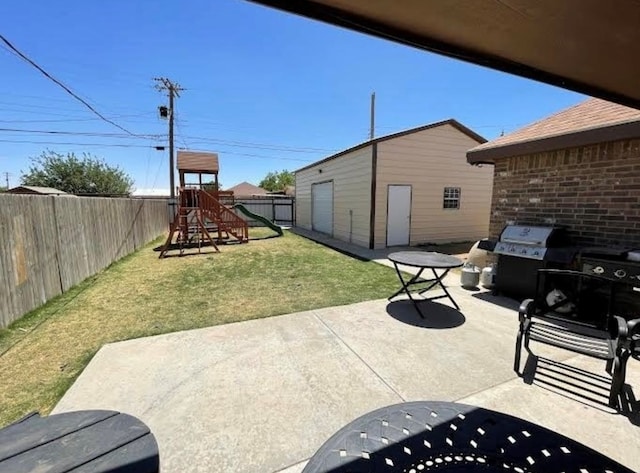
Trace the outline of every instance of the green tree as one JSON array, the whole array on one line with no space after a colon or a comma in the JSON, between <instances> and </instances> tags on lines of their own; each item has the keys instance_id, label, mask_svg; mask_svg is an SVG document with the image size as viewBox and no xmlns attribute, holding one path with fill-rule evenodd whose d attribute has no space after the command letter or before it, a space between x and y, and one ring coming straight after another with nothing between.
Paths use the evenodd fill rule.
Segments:
<instances>
[{"instance_id":1,"label":"green tree","mask_svg":"<svg viewBox=\"0 0 640 473\"><path fill-rule=\"evenodd\" d=\"M73 194L128 194L132 191L133 181L123 170L116 166L110 166L103 159L84 152L81 159L70 153L64 155L51 151L47 151L35 158L31 158L32 164L27 172L23 172L21 179L23 185L51 187Z\"/></svg>"},{"instance_id":2,"label":"green tree","mask_svg":"<svg viewBox=\"0 0 640 473\"><path fill-rule=\"evenodd\" d=\"M283 170L279 172L269 172L260 182L258 186L264 189L271 192L284 190L288 186L293 186L295 183L295 177L293 173L287 170Z\"/></svg>"},{"instance_id":3,"label":"green tree","mask_svg":"<svg viewBox=\"0 0 640 473\"><path fill-rule=\"evenodd\" d=\"M4 192L8 189L4 186L0 186L0 193Z\"/></svg>"}]
</instances>

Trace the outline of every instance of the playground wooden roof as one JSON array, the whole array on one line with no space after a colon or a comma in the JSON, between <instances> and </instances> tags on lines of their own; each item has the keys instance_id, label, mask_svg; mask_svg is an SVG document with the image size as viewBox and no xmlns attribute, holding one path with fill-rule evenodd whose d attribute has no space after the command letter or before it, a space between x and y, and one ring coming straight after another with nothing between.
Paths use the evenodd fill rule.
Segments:
<instances>
[{"instance_id":1,"label":"playground wooden roof","mask_svg":"<svg viewBox=\"0 0 640 473\"><path fill-rule=\"evenodd\" d=\"M193 151L177 151L177 167L179 171L192 173L217 174L219 171L218 155L216 153Z\"/></svg>"}]
</instances>

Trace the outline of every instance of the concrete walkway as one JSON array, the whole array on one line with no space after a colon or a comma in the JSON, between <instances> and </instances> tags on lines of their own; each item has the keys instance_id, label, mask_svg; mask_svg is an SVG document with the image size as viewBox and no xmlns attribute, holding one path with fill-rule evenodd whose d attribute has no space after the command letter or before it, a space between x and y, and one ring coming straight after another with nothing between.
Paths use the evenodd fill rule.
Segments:
<instances>
[{"instance_id":1,"label":"concrete walkway","mask_svg":"<svg viewBox=\"0 0 640 473\"><path fill-rule=\"evenodd\" d=\"M299 227L291 227L289 231L353 257L363 260L372 261L393 268L393 264L388 259L388 255L393 252L422 250L427 251L438 251L429 249L407 246L377 249L373 250L342 241L321 233L304 229ZM419 270L410 267L402 266L403 271L414 274ZM467 253L454 254L465 262L468 255Z\"/></svg>"},{"instance_id":2,"label":"concrete walkway","mask_svg":"<svg viewBox=\"0 0 640 473\"><path fill-rule=\"evenodd\" d=\"M596 449L635 470L640 470L640 414L617 415L603 404L605 389L592 401L561 391L562 383L536 377L530 386L514 375L512 365L517 318L513 302L481 292L468 292L457 286L459 276L453 275L447 280L461 308L460 312L442 303L424 302L428 320L421 320L407 301L391 302L379 300L104 345L53 412L95 408L113 409L135 415L148 424L159 441L163 473L204 472L301 472L305 462L331 434L356 417L382 406L410 400L435 400L458 401L506 412L548 427ZM537 351L571 366L604 374L604 363L542 348ZM628 383L638 392L640 388L640 362L629 361Z\"/></svg>"}]
</instances>

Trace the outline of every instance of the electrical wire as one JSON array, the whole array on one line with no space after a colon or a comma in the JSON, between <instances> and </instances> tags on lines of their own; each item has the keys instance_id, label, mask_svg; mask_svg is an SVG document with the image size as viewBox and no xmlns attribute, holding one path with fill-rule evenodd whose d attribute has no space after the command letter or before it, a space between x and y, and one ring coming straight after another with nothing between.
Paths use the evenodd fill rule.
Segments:
<instances>
[{"instance_id":1,"label":"electrical wire","mask_svg":"<svg viewBox=\"0 0 640 473\"><path fill-rule=\"evenodd\" d=\"M60 81L52 76L35 62L19 50L0 33L0 40L13 52L40 72L46 77L60 87L67 93L81 103L102 120L110 124L132 136L137 136L135 134L106 117L99 112L85 100L79 96L68 87Z\"/></svg>"},{"instance_id":2,"label":"electrical wire","mask_svg":"<svg viewBox=\"0 0 640 473\"><path fill-rule=\"evenodd\" d=\"M147 152L146 160L145 173L144 187L146 188L149 180L149 170L151 163L151 156L153 152L151 149L148 149Z\"/></svg>"},{"instance_id":3,"label":"electrical wire","mask_svg":"<svg viewBox=\"0 0 640 473\"><path fill-rule=\"evenodd\" d=\"M107 147L135 148L157 148L153 145L120 144L112 143L111 144L103 143L87 143L67 142L45 141L17 140L12 140L0 139L0 142L5 143L27 144L31 144L38 145L36 144L53 145L65 145L84 146Z\"/></svg>"},{"instance_id":4,"label":"electrical wire","mask_svg":"<svg viewBox=\"0 0 640 473\"><path fill-rule=\"evenodd\" d=\"M309 163L314 161L314 159L291 158L287 157L273 156L245 153L239 153L234 151L224 150L216 150L216 153L232 156L236 156L247 157L268 159L277 160L285 160L292 161L305 162ZM178 147L177 150L186 150L186 148Z\"/></svg>"},{"instance_id":5,"label":"electrical wire","mask_svg":"<svg viewBox=\"0 0 640 473\"><path fill-rule=\"evenodd\" d=\"M159 162L153 182L151 186L151 188L155 188L155 186L159 177L163 162L161 158L159 161Z\"/></svg>"},{"instance_id":6,"label":"electrical wire","mask_svg":"<svg viewBox=\"0 0 640 473\"><path fill-rule=\"evenodd\" d=\"M260 143L241 141L236 141L203 137L189 136L185 137L191 140L196 140L200 143L222 144L227 146L236 147L267 150L280 151L304 153L333 152L337 152L337 149L316 148L308 147L292 147L284 145L279 145Z\"/></svg>"},{"instance_id":7,"label":"electrical wire","mask_svg":"<svg viewBox=\"0 0 640 473\"><path fill-rule=\"evenodd\" d=\"M185 136L182 131L181 121L177 113L175 116L175 122L176 128L179 133L179 137L181 141L184 145L186 149L189 149L190 147L185 138Z\"/></svg>"},{"instance_id":8,"label":"electrical wire","mask_svg":"<svg viewBox=\"0 0 640 473\"><path fill-rule=\"evenodd\" d=\"M66 119L54 119L32 120L0 120L0 123L24 123L28 124L43 123L55 123L78 122L82 122L101 121L97 118L68 118ZM155 113L151 112L146 114L139 114L123 115L111 117L112 119L121 118L136 118L146 116L155 116ZM130 121L129 119L124 121Z\"/></svg>"},{"instance_id":9,"label":"electrical wire","mask_svg":"<svg viewBox=\"0 0 640 473\"><path fill-rule=\"evenodd\" d=\"M156 134L137 135L134 137L125 134L115 133L83 132L79 132L56 130L40 130L26 129L4 128L0 128L0 132L30 133L37 134L71 135L84 136L89 136L132 139L134 138L151 139L159 139L166 138L166 135Z\"/></svg>"}]
</instances>

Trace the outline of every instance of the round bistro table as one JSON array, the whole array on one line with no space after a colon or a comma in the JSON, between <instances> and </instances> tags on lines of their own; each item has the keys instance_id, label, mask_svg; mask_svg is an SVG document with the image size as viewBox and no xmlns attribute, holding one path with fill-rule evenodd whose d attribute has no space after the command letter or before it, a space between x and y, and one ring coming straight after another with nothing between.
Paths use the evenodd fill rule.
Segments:
<instances>
[{"instance_id":1,"label":"round bistro table","mask_svg":"<svg viewBox=\"0 0 640 473\"><path fill-rule=\"evenodd\" d=\"M435 252L413 251L403 251L389 254L388 258L393 264L402 286L403 287L387 299L390 301L400 294L404 292L412 302L420 316L424 319L424 315L418 305L419 300L434 300L444 298L448 298L453 304L455 308L459 310L459 306L450 294L442 281L451 269L463 266L463 261L456 257ZM438 285L444 291L444 295L414 299L412 293L422 294ZM419 268L419 272L406 282L399 267L399 265L402 265ZM421 279L422 272L427 269L431 269L434 279ZM411 290L411 286L428 283L428 285L417 290ZM437 274L437 270L444 270L441 274Z\"/></svg>"},{"instance_id":2,"label":"round bistro table","mask_svg":"<svg viewBox=\"0 0 640 473\"><path fill-rule=\"evenodd\" d=\"M145 473L159 473L159 459L158 446L154 436L143 422L132 416L114 411L98 410L85 410L40 417L36 412L0 430L0 472L5 473Z\"/></svg>"},{"instance_id":3,"label":"round bistro table","mask_svg":"<svg viewBox=\"0 0 640 473\"><path fill-rule=\"evenodd\" d=\"M519 418L482 408L449 402L408 402L375 410L353 421L334 434L311 458L302 473L418 473L437 470L456 472L489 471L507 473L552 473L568 472L582 473L601 472L632 473L629 469L592 449L555 432Z\"/></svg>"}]
</instances>

